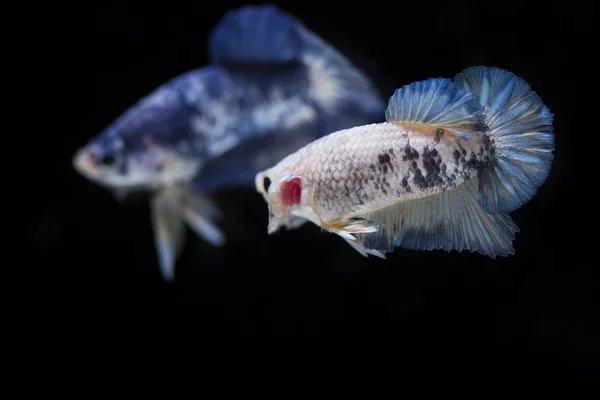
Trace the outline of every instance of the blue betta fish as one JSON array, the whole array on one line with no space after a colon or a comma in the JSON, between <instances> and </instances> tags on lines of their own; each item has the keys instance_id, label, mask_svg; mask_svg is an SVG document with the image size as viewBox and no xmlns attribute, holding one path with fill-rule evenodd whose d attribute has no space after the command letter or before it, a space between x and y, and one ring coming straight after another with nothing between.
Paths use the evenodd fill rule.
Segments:
<instances>
[{"instance_id":1,"label":"blue betta fish","mask_svg":"<svg viewBox=\"0 0 600 400\"><path fill-rule=\"evenodd\" d=\"M222 246L226 236L215 224L220 209L210 200L210 193L223 187L244 186L252 187L255 175L310 142L331 132L380 120L383 116L384 103L370 81L345 57L292 16L271 5L244 7L228 12L210 34L208 40L210 65L181 75L164 84L129 108L104 131L75 153L73 163L76 170L90 180L109 189L120 197L132 191L150 191L153 227L161 274L168 281L174 279L175 262L184 242L185 223L202 238L214 246Z\"/></svg>"}]
</instances>

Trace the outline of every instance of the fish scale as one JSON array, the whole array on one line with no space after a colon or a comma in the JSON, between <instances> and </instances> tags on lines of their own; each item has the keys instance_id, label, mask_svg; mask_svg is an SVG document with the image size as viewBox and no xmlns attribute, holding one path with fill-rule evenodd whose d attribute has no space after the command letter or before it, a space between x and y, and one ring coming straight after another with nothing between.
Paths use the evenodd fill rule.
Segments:
<instances>
[{"instance_id":1,"label":"fish scale","mask_svg":"<svg viewBox=\"0 0 600 400\"><path fill-rule=\"evenodd\" d=\"M489 146L485 147L484 134L473 135L469 140L454 139L444 141L446 148L440 149L440 141L425 133L408 130L393 123L382 123L338 131L315 141L298 152L298 161L302 166L294 171L303 177L314 192L315 210L325 221L338 218L339 214L357 215L374 206L378 207L391 205L398 201L420 198L437 191L442 191L459 184L477 174L484 162L490 158ZM456 152L460 154L458 158L454 156Z\"/></svg>"}]
</instances>

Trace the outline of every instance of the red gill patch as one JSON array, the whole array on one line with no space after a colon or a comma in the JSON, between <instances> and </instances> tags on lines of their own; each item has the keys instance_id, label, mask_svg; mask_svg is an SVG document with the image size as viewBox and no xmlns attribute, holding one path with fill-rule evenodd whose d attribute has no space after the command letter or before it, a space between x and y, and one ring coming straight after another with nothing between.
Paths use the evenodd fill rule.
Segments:
<instances>
[{"instance_id":1,"label":"red gill patch","mask_svg":"<svg viewBox=\"0 0 600 400\"><path fill-rule=\"evenodd\" d=\"M281 192L282 198L282 202L284 206L292 206L300 203L302 189L301 182L300 178L294 178L290 180L282 183Z\"/></svg>"}]
</instances>

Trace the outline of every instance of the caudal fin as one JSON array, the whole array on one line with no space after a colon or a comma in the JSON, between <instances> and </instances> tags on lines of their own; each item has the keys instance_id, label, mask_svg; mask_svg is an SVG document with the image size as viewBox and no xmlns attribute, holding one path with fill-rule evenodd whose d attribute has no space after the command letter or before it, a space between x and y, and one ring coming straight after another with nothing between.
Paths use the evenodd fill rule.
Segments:
<instances>
[{"instance_id":1,"label":"caudal fin","mask_svg":"<svg viewBox=\"0 0 600 400\"><path fill-rule=\"evenodd\" d=\"M501 69L480 66L468 68L454 78L455 84L460 88L477 96L481 105L485 107L484 120L489 129L487 133L493 144L493 160L482 172L480 178L478 200L484 209L491 213L507 213L519 207L530 199L548 176L553 157L552 152L554 150L553 115L526 82L512 73Z\"/></svg>"}]
</instances>

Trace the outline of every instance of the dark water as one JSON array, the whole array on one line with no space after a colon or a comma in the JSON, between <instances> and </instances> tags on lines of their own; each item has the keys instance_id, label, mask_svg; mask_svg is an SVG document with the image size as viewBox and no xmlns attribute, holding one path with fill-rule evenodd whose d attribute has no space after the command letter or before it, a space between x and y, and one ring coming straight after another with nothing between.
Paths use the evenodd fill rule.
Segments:
<instances>
[{"instance_id":1,"label":"dark water","mask_svg":"<svg viewBox=\"0 0 600 400\"><path fill-rule=\"evenodd\" d=\"M499 3L453 2L402 4L374 3L338 6L324 1L319 8L281 1L280 6L299 17L306 25L341 50L372 77L386 98L402 85L431 77L451 77L465 67L481 64L506 68L527 80L555 115L556 149L552 172L535 197L511 215L521 230L515 242L516 255L494 260L474 254L398 250L385 261L362 258L338 237L311 226L269 237L266 233L267 213L265 204L251 188L223 191L215 194L227 216L221 225L230 240L222 250L212 248L191 234L176 270L176 282L167 286L161 279L155 257L147 203L143 199L119 205L107 192L76 175L69 162L74 150L100 131L129 105L175 75L207 64L206 35L228 8L243 4L234 2L205 3L196 1L148 2L96 1L80 7L76 18L66 18L62 28L73 30L61 40L70 48L70 64L62 71L75 91L61 103L60 128L36 134L35 159L44 166L35 185L35 207L29 207L26 239L35 268L28 268L26 282L36 309L57 303L55 311L68 311L70 321L95 319L99 315L109 316L107 326L118 326L132 317L143 317L193 334L374 335L414 346L456 348L465 353L478 353L480 349L515 360L527 360L555 366L591 366L599 353L599 284L593 241L597 236L596 197L591 193L597 181L593 152L598 142L591 102L597 96L592 87L595 64L591 59L597 10L592 1L535 4L510 1Z\"/></svg>"}]
</instances>

